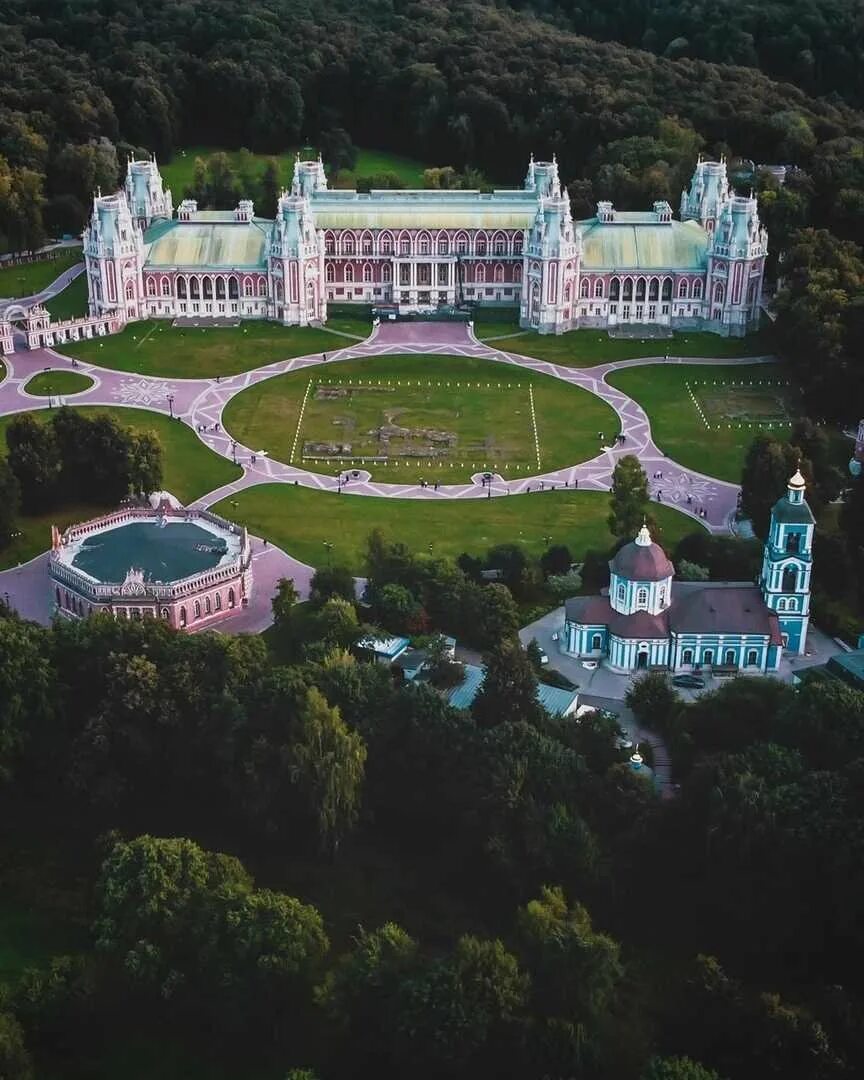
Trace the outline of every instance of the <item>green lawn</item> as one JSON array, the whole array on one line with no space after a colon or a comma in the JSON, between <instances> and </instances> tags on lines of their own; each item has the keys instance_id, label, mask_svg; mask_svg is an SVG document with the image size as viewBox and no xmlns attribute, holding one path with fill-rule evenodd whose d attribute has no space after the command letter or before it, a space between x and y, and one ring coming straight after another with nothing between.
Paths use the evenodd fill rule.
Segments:
<instances>
[{"instance_id":1,"label":"green lawn","mask_svg":"<svg viewBox=\"0 0 864 1080\"><path fill-rule=\"evenodd\" d=\"M138 431L154 431L163 445L164 488L186 503L240 476L242 470L203 445L189 426L183 423L149 411L119 407L88 406L79 408L84 415L106 414L113 417L123 426ZM51 523L63 527L74 522L85 520L111 508L97 505L67 505L37 517L22 517L19 522L21 534L12 544L0 550L0 570L28 560L48 548ZM0 418L0 457L6 454L5 430L11 420L10 416ZM43 409L32 413L36 418L45 421L51 416L50 410Z\"/></svg>"},{"instance_id":2,"label":"green lawn","mask_svg":"<svg viewBox=\"0 0 864 1080\"><path fill-rule=\"evenodd\" d=\"M777 402L778 398L787 399L786 388L769 385L787 381L786 371L782 365L750 365L731 367L710 367L695 365L664 365L660 364L614 372L606 380L635 399L648 412L656 444L675 461L712 476L732 482L740 482L742 465L751 440L762 428L748 425L748 420L732 419L743 403L754 420L759 415L775 425L771 430L786 433L789 423L782 424ZM687 389L689 383L711 428L707 428ZM719 385L751 382L764 385L745 388ZM794 400L787 400L788 411L794 415Z\"/></svg>"},{"instance_id":3,"label":"green lawn","mask_svg":"<svg viewBox=\"0 0 864 1080\"><path fill-rule=\"evenodd\" d=\"M364 339L370 335L372 330L372 311L371 306L362 304L337 304L329 303L327 313L327 329L355 336Z\"/></svg>"},{"instance_id":4,"label":"green lawn","mask_svg":"<svg viewBox=\"0 0 864 1080\"><path fill-rule=\"evenodd\" d=\"M83 272L61 292L46 302L45 306L54 319L64 320L86 316L88 312L87 276Z\"/></svg>"},{"instance_id":5,"label":"green lawn","mask_svg":"<svg viewBox=\"0 0 864 1080\"><path fill-rule=\"evenodd\" d=\"M503 350L569 366L587 367L611 361L649 356L685 356L731 358L766 355L774 351L769 330L763 330L743 338L726 338L707 332L678 332L671 340L610 339L606 331L585 329L558 335L541 335L533 331L526 331L500 344ZM490 336L485 327L475 328L475 334L482 339Z\"/></svg>"},{"instance_id":6,"label":"green lawn","mask_svg":"<svg viewBox=\"0 0 864 1080\"><path fill-rule=\"evenodd\" d=\"M0 269L0 298L15 298L33 295L46 287L68 268L82 261L82 252L80 247L61 250L57 257L52 259L47 258L33 263L9 267Z\"/></svg>"},{"instance_id":7,"label":"green lawn","mask_svg":"<svg viewBox=\"0 0 864 1080\"><path fill-rule=\"evenodd\" d=\"M479 358L421 355L370 357L265 380L235 396L226 407L223 419L226 429L244 445L265 448L273 458L330 473L381 454L389 454L389 462L367 462L375 478L395 482L437 478L448 483L465 481L475 472L488 468L510 477L572 465L595 456L598 449L597 431L618 432L618 420L611 408L594 395L546 376L504 367ZM379 439L379 428L386 424L417 432L413 437L393 437L387 447ZM345 451L331 457L313 447L325 444L345 445ZM453 446L427 436L429 430L456 438ZM532 421L532 395L537 436Z\"/></svg>"},{"instance_id":8,"label":"green lawn","mask_svg":"<svg viewBox=\"0 0 864 1080\"><path fill-rule=\"evenodd\" d=\"M398 174L407 187L422 187L422 175L426 165L413 159L381 151L360 149L354 171L343 170L333 182L338 187L355 187L356 177L391 172ZM159 162L159 168L166 187L170 187L176 206L192 184L196 157L207 158L220 151L219 147L194 146L185 148L185 152L178 152L172 160L166 164ZM263 173L266 161L272 156L279 162L281 183L286 187L290 187L297 148L290 148L279 154L252 154L257 180ZM303 159L313 158L316 152L312 147L305 147L300 150ZM236 168L238 160L238 151L228 151L229 157Z\"/></svg>"},{"instance_id":9,"label":"green lawn","mask_svg":"<svg viewBox=\"0 0 864 1080\"><path fill-rule=\"evenodd\" d=\"M32 377L24 387L25 392L33 395L42 397L70 395L80 393L93 385L94 379L80 373L60 370L58 371L42 372Z\"/></svg>"},{"instance_id":10,"label":"green lawn","mask_svg":"<svg viewBox=\"0 0 864 1080\"><path fill-rule=\"evenodd\" d=\"M520 333L519 322L519 305L503 306L485 306L481 304L473 309L474 334L480 341L505 335L511 335Z\"/></svg>"},{"instance_id":11,"label":"green lawn","mask_svg":"<svg viewBox=\"0 0 864 1080\"><path fill-rule=\"evenodd\" d=\"M552 544L567 544L576 559L589 548L608 548L613 541L606 524L610 498L604 493L569 490L489 499L432 502L340 495L295 486L269 484L246 490L215 505L215 511L246 525L257 535L264 536L300 560L315 566L327 565L326 543L332 544L331 561L348 565L357 573L363 572L363 553L369 532L379 526L390 538L404 542L414 551L431 551L437 555L457 556L464 551L479 555L495 543L514 542L522 544L535 556L545 550L545 537L552 536ZM662 542L671 549L681 537L700 528L696 523L668 506L651 506L663 530Z\"/></svg>"},{"instance_id":12,"label":"green lawn","mask_svg":"<svg viewBox=\"0 0 864 1080\"><path fill-rule=\"evenodd\" d=\"M233 374L305 354L338 349L345 345L345 339L326 331L307 327L286 327L273 322L249 321L236 328L176 328L168 320L146 320L129 324L121 333L102 339L89 339L58 346L58 351L105 367L144 374L182 378L208 377Z\"/></svg>"}]
</instances>

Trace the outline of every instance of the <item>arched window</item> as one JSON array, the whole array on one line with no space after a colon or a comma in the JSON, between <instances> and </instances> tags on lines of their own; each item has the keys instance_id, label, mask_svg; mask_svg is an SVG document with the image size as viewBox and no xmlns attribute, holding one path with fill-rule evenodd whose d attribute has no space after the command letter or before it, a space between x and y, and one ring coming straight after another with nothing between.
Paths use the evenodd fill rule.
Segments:
<instances>
[{"instance_id":1,"label":"arched window","mask_svg":"<svg viewBox=\"0 0 864 1080\"><path fill-rule=\"evenodd\" d=\"M353 255L355 250L355 239L353 233L347 232L342 235L341 241L342 253L348 255Z\"/></svg>"},{"instance_id":2,"label":"arched window","mask_svg":"<svg viewBox=\"0 0 864 1080\"><path fill-rule=\"evenodd\" d=\"M799 553L801 537L801 534L797 533L788 533L786 537L785 551L788 553Z\"/></svg>"},{"instance_id":3,"label":"arched window","mask_svg":"<svg viewBox=\"0 0 864 1080\"><path fill-rule=\"evenodd\" d=\"M208 300L212 300L213 296L213 286L212 279L208 276L204 276L202 283L202 291L203 299Z\"/></svg>"},{"instance_id":4,"label":"arched window","mask_svg":"<svg viewBox=\"0 0 864 1080\"><path fill-rule=\"evenodd\" d=\"M364 264L362 273L363 277L363 281L367 283L372 282L373 278L373 274L372 267L369 263Z\"/></svg>"},{"instance_id":5,"label":"arched window","mask_svg":"<svg viewBox=\"0 0 864 1080\"><path fill-rule=\"evenodd\" d=\"M156 282L152 277L147 279L146 287L147 295L153 298L156 294Z\"/></svg>"},{"instance_id":6,"label":"arched window","mask_svg":"<svg viewBox=\"0 0 864 1080\"><path fill-rule=\"evenodd\" d=\"M361 243L361 250L364 255L371 255L373 252L373 238L371 232L367 231L362 234Z\"/></svg>"},{"instance_id":7,"label":"arched window","mask_svg":"<svg viewBox=\"0 0 864 1080\"><path fill-rule=\"evenodd\" d=\"M478 233L475 238L475 253L482 257L487 255L487 238L485 233Z\"/></svg>"},{"instance_id":8,"label":"arched window","mask_svg":"<svg viewBox=\"0 0 864 1080\"><path fill-rule=\"evenodd\" d=\"M637 589L636 604L636 608L642 609L647 607L648 599L648 590L644 586Z\"/></svg>"},{"instance_id":9,"label":"arched window","mask_svg":"<svg viewBox=\"0 0 864 1080\"><path fill-rule=\"evenodd\" d=\"M190 280L190 295L191 299L196 300L200 299L200 283L198 277L192 277Z\"/></svg>"},{"instance_id":10,"label":"arched window","mask_svg":"<svg viewBox=\"0 0 864 1080\"><path fill-rule=\"evenodd\" d=\"M747 304L751 306L754 304L756 297L756 282L751 282L748 287L747 296Z\"/></svg>"},{"instance_id":11,"label":"arched window","mask_svg":"<svg viewBox=\"0 0 864 1080\"><path fill-rule=\"evenodd\" d=\"M602 636L599 634L593 634L591 641L591 647L592 651L597 651L601 649L602 645Z\"/></svg>"},{"instance_id":12,"label":"arched window","mask_svg":"<svg viewBox=\"0 0 864 1080\"><path fill-rule=\"evenodd\" d=\"M211 614L211 600L209 595L205 597L205 614Z\"/></svg>"},{"instance_id":13,"label":"arched window","mask_svg":"<svg viewBox=\"0 0 864 1080\"><path fill-rule=\"evenodd\" d=\"M661 297L663 301L671 300L672 294L672 278L667 278L663 281Z\"/></svg>"},{"instance_id":14,"label":"arched window","mask_svg":"<svg viewBox=\"0 0 864 1080\"><path fill-rule=\"evenodd\" d=\"M277 302L282 302L283 298L283 285L281 280L277 280L275 284L275 298Z\"/></svg>"},{"instance_id":15,"label":"arched window","mask_svg":"<svg viewBox=\"0 0 864 1080\"><path fill-rule=\"evenodd\" d=\"M224 300L226 297L226 286L224 277L219 276L216 280L215 285L215 295L217 300Z\"/></svg>"},{"instance_id":16,"label":"arched window","mask_svg":"<svg viewBox=\"0 0 864 1080\"><path fill-rule=\"evenodd\" d=\"M700 300L702 297L702 281L697 279L693 284L692 291L692 299L696 300Z\"/></svg>"},{"instance_id":17,"label":"arched window","mask_svg":"<svg viewBox=\"0 0 864 1080\"><path fill-rule=\"evenodd\" d=\"M522 266L517 264L514 268L513 273L513 280L516 282L521 282L522 276Z\"/></svg>"},{"instance_id":18,"label":"arched window","mask_svg":"<svg viewBox=\"0 0 864 1080\"><path fill-rule=\"evenodd\" d=\"M625 601L626 593L626 589L623 584L619 584L617 591L617 597L618 601L623 603Z\"/></svg>"},{"instance_id":19,"label":"arched window","mask_svg":"<svg viewBox=\"0 0 864 1080\"><path fill-rule=\"evenodd\" d=\"M485 266L482 264L477 264L475 271L475 281L481 283L485 282L486 278Z\"/></svg>"},{"instance_id":20,"label":"arched window","mask_svg":"<svg viewBox=\"0 0 864 1080\"><path fill-rule=\"evenodd\" d=\"M354 279L354 269L350 264L345 266L344 271L344 279L346 283L353 283Z\"/></svg>"},{"instance_id":21,"label":"arched window","mask_svg":"<svg viewBox=\"0 0 864 1080\"><path fill-rule=\"evenodd\" d=\"M494 278L496 283L502 283L504 280L504 267L500 264L495 267Z\"/></svg>"},{"instance_id":22,"label":"arched window","mask_svg":"<svg viewBox=\"0 0 864 1080\"><path fill-rule=\"evenodd\" d=\"M327 282L330 283L334 282L335 278L335 271L332 263L328 263L325 268L325 277Z\"/></svg>"},{"instance_id":23,"label":"arched window","mask_svg":"<svg viewBox=\"0 0 864 1080\"><path fill-rule=\"evenodd\" d=\"M580 298L589 298L589 281L585 278L583 278L580 285Z\"/></svg>"},{"instance_id":24,"label":"arched window","mask_svg":"<svg viewBox=\"0 0 864 1080\"><path fill-rule=\"evenodd\" d=\"M163 276L161 279L161 295L164 297L169 297L171 294L171 283L169 278Z\"/></svg>"},{"instance_id":25,"label":"arched window","mask_svg":"<svg viewBox=\"0 0 864 1080\"><path fill-rule=\"evenodd\" d=\"M228 291L230 299L238 299L238 279L233 275L228 278Z\"/></svg>"},{"instance_id":26,"label":"arched window","mask_svg":"<svg viewBox=\"0 0 864 1080\"><path fill-rule=\"evenodd\" d=\"M462 232L457 235L456 242L456 250L458 255L466 255L468 248L468 238L466 233Z\"/></svg>"},{"instance_id":27,"label":"arched window","mask_svg":"<svg viewBox=\"0 0 864 1080\"><path fill-rule=\"evenodd\" d=\"M514 238L513 245L514 254L521 255L523 251L523 235L520 233Z\"/></svg>"},{"instance_id":28,"label":"arched window","mask_svg":"<svg viewBox=\"0 0 864 1080\"><path fill-rule=\"evenodd\" d=\"M127 301L128 300L134 299L134 284L131 280L126 283L125 293Z\"/></svg>"},{"instance_id":29,"label":"arched window","mask_svg":"<svg viewBox=\"0 0 864 1080\"><path fill-rule=\"evenodd\" d=\"M722 304L724 299L725 291L723 285L720 283L715 284L713 293L714 303Z\"/></svg>"},{"instance_id":30,"label":"arched window","mask_svg":"<svg viewBox=\"0 0 864 1080\"><path fill-rule=\"evenodd\" d=\"M564 302L569 304L571 300L572 288L572 283L568 281L564 289Z\"/></svg>"},{"instance_id":31,"label":"arched window","mask_svg":"<svg viewBox=\"0 0 864 1080\"><path fill-rule=\"evenodd\" d=\"M169 609L163 607L160 611L160 615L162 619L167 621L169 618Z\"/></svg>"},{"instance_id":32,"label":"arched window","mask_svg":"<svg viewBox=\"0 0 864 1080\"><path fill-rule=\"evenodd\" d=\"M603 281L599 279L595 281L594 288L594 299L603 298Z\"/></svg>"},{"instance_id":33,"label":"arched window","mask_svg":"<svg viewBox=\"0 0 864 1080\"><path fill-rule=\"evenodd\" d=\"M243 283L243 291L244 297L253 297L253 286L252 279L248 277L245 277Z\"/></svg>"},{"instance_id":34,"label":"arched window","mask_svg":"<svg viewBox=\"0 0 864 1080\"><path fill-rule=\"evenodd\" d=\"M726 649L724 656L724 664L729 665L734 665L737 659L735 651L730 649Z\"/></svg>"},{"instance_id":35,"label":"arched window","mask_svg":"<svg viewBox=\"0 0 864 1080\"><path fill-rule=\"evenodd\" d=\"M631 301L633 297L633 283L631 279L625 279L623 287L623 301Z\"/></svg>"},{"instance_id":36,"label":"arched window","mask_svg":"<svg viewBox=\"0 0 864 1080\"><path fill-rule=\"evenodd\" d=\"M786 611L786 598L779 598L777 604L777 611Z\"/></svg>"},{"instance_id":37,"label":"arched window","mask_svg":"<svg viewBox=\"0 0 864 1080\"><path fill-rule=\"evenodd\" d=\"M636 288L636 302L644 301L646 296L646 283L644 278L637 279Z\"/></svg>"},{"instance_id":38,"label":"arched window","mask_svg":"<svg viewBox=\"0 0 864 1080\"><path fill-rule=\"evenodd\" d=\"M333 254L335 249L334 236L330 231L326 232L324 241L325 245L325 254Z\"/></svg>"},{"instance_id":39,"label":"arched window","mask_svg":"<svg viewBox=\"0 0 864 1080\"><path fill-rule=\"evenodd\" d=\"M666 585L659 587L658 596L658 603L661 608L665 605L666 599Z\"/></svg>"},{"instance_id":40,"label":"arched window","mask_svg":"<svg viewBox=\"0 0 864 1080\"><path fill-rule=\"evenodd\" d=\"M266 280L263 276L258 279L258 294L259 298L266 296Z\"/></svg>"},{"instance_id":41,"label":"arched window","mask_svg":"<svg viewBox=\"0 0 864 1080\"><path fill-rule=\"evenodd\" d=\"M185 278L179 277L177 280L177 292L178 298L186 300L187 296L187 282Z\"/></svg>"},{"instance_id":42,"label":"arched window","mask_svg":"<svg viewBox=\"0 0 864 1080\"><path fill-rule=\"evenodd\" d=\"M179 624L181 628L186 627L187 623L187 612L185 606L180 608L179 617Z\"/></svg>"},{"instance_id":43,"label":"arched window","mask_svg":"<svg viewBox=\"0 0 864 1080\"><path fill-rule=\"evenodd\" d=\"M756 649L752 649L747 652L747 666L756 666L758 663L758 653Z\"/></svg>"},{"instance_id":44,"label":"arched window","mask_svg":"<svg viewBox=\"0 0 864 1080\"><path fill-rule=\"evenodd\" d=\"M392 280L392 267L390 263L385 263L382 267L382 281L385 283L390 283Z\"/></svg>"},{"instance_id":45,"label":"arched window","mask_svg":"<svg viewBox=\"0 0 864 1080\"><path fill-rule=\"evenodd\" d=\"M611 280L610 289L610 300L614 301L618 301L620 298L621 287L620 286L620 280L616 278Z\"/></svg>"},{"instance_id":46,"label":"arched window","mask_svg":"<svg viewBox=\"0 0 864 1080\"><path fill-rule=\"evenodd\" d=\"M194 604L194 610L195 620L200 619L201 615L201 608L200 601L196 600Z\"/></svg>"},{"instance_id":47,"label":"arched window","mask_svg":"<svg viewBox=\"0 0 864 1080\"><path fill-rule=\"evenodd\" d=\"M708 649L703 652L702 663L706 665L710 665L713 664L714 658L714 653L713 649Z\"/></svg>"},{"instance_id":48,"label":"arched window","mask_svg":"<svg viewBox=\"0 0 864 1080\"><path fill-rule=\"evenodd\" d=\"M686 279L682 279L679 283L678 291L678 295L679 299L686 299L688 296L688 285Z\"/></svg>"},{"instance_id":49,"label":"arched window","mask_svg":"<svg viewBox=\"0 0 864 1080\"><path fill-rule=\"evenodd\" d=\"M793 592L796 590L798 577L796 568L792 567L788 567L783 570L782 586L781 591L786 592Z\"/></svg>"},{"instance_id":50,"label":"arched window","mask_svg":"<svg viewBox=\"0 0 864 1080\"><path fill-rule=\"evenodd\" d=\"M496 256L503 256L506 252L506 238L503 233L495 233L495 236L493 242L493 251Z\"/></svg>"},{"instance_id":51,"label":"arched window","mask_svg":"<svg viewBox=\"0 0 864 1080\"><path fill-rule=\"evenodd\" d=\"M221 593L217 592L214 597L215 612L221 611L222 606Z\"/></svg>"},{"instance_id":52,"label":"arched window","mask_svg":"<svg viewBox=\"0 0 864 1080\"><path fill-rule=\"evenodd\" d=\"M659 300L659 283L655 278L650 282L649 291L649 300L654 301Z\"/></svg>"},{"instance_id":53,"label":"arched window","mask_svg":"<svg viewBox=\"0 0 864 1080\"><path fill-rule=\"evenodd\" d=\"M431 248L431 239L428 233L424 232L421 232L418 237L418 253L422 255L426 255L430 254Z\"/></svg>"},{"instance_id":54,"label":"arched window","mask_svg":"<svg viewBox=\"0 0 864 1080\"><path fill-rule=\"evenodd\" d=\"M448 255L450 247L449 236L445 233L439 233L437 240L437 250L439 255Z\"/></svg>"},{"instance_id":55,"label":"arched window","mask_svg":"<svg viewBox=\"0 0 864 1080\"><path fill-rule=\"evenodd\" d=\"M393 240L392 236L388 231L381 234L379 242L380 251L382 255L392 255L393 251Z\"/></svg>"},{"instance_id":56,"label":"arched window","mask_svg":"<svg viewBox=\"0 0 864 1080\"><path fill-rule=\"evenodd\" d=\"M797 611L797 599L793 597L788 599L787 604L787 610L792 612Z\"/></svg>"},{"instance_id":57,"label":"arched window","mask_svg":"<svg viewBox=\"0 0 864 1080\"><path fill-rule=\"evenodd\" d=\"M691 665L693 662L693 649L684 649L682 656L682 664L687 665Z\"/></svg>"},{"instance_id":58,"label":"arched window","mask_svg":"<svg viewBox=\"0 0 864 1080\"><path fill-rule=\"evenodd\" d=\"M235 606L235 593L233 588L229 588L228 595L228 608L232 610Z\"/></svg>"},{"instance_id":59,"label":"arched window","mask_svg":"<svg viewBox=\"0 0 864 1080\"><path fill-rule=\"evenodd\" d=\"M399 251L401 255L409 255L411 252L411 239L409 234L403 231L400 235L399 242Z\"/></svg>"}]
</instances>

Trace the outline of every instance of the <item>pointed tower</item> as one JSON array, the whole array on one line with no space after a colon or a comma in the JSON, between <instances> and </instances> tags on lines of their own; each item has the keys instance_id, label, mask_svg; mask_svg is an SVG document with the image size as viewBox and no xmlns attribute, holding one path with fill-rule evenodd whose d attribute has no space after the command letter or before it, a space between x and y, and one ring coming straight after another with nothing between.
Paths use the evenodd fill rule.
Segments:
<instances>
[{"instance_id":1,"label":"pointed tower","mask_svg":"<svg viewBox=\"0 0 864 1080\"><path fill-rule=\"evenodd\" d=\"M732 196L723 206L710 242L706 315L721 333L731 336L742 336L758 328L765 258L767 251L767 231L761 226L756 198L752 195L748 197Z\"/></svg>"},{"instance_id":2,"label":"pointed tower","mask_svg":"<svg viewBox=\"0 0 864 1080\"><path fill-rule=\"evenodd\" d=\"M537 195L537 208L533 225L527 232L527 242L524 248L520 316L520 325L537 329L541 333L561 333L578 325L576 302L581 254L581 236L574 227L567 190L561 188L557 162L554 158L551 162L531 162L526 180L526 190L530 180Z\"/></svg>"},{"instance_id":3,"label":"pointed tower","mask_svg":"<svg viewBox=\"0 0 864 1080\"><path fill-rule=\"evenodd\" d=\"M155 219L171 219L173 211L172 197L170 189L164 189L162 178L155 159L137 160L129 159L125 184L125 192L131 215L140 229L146 230Z\"/></svg>"},{"instance_id":4,"label":"pointed tower","mask_svg":"<svg viewBox=\"0 0 864 1080\"><path fill-rule=\"evenodd\" d=\"M713 233L722 210L730 196L725 158L718 161L704 161L700 158L697 163L691 182L690 190L682 192L680 215L682 221L696 220L709 232Z\"/></svg>"},{"instance_id":5,"label":"pointed tower","mask_svg":"<svg viewBox=\"0 0 864 1080\"><path fill-rule=\"evenodd\" d=\"M764 600L768 608L777 614L786 651L800 655L804 654L810 611L810 587L812 564L812 545L815 528L815 519L804 497L805 482L799 470L789 480L786 495L777 501L772 510L768 537L765 545L760 583Z\"/></svg>"},{"instance_id":6,"label":"pointed tower","mask_svg":"<svg viewBox=\"0 0 864 1080\"><path fill-rule=\"evenodd\" d=\"M287 325L307 325L312 322L325 322L328 313L324 288L324 250L323 233L315 227L314 215L308 197L300 192L303 185L298 185L297 167L321 163L297 163L295 169L295 179L291 194L284 192L279 200L276 217L271 234L268 262L269 272L269 291L268 316Z\"/></svg>"},{"instance_id":7,"label":"pointed tower","mask_svg":"<svg viewBox=\"0 0 864 1080\"><path fill-rule=\"evenodd\" d=\"M94 199L90 222L84 233L84 249L90 312L94 316L116 311L127 321L140 318L144 295L142 276L144 248L142 231L131 214L125 193L121 192L107 196L97 195Z\"/></svg>"}]
</instances>

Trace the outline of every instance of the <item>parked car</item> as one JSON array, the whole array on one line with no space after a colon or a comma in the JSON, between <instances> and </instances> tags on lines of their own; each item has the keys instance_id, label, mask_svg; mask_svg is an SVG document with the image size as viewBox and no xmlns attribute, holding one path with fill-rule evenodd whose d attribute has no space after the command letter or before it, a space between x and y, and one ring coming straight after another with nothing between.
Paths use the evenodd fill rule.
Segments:
<instances>
[{"instance_id":1,"label":"parked car","mask_svg":"<svg viewBox=\"0 0 864 1080\"><path fill-rule=\"evenodd\" d=\"M594 670L598 668L599 664L598 660L582 660L582 667L587 670Z\"/></svg>"},{"instance_id":2,"label":"parked car","mask_svg":"<svg viewBox=\"0 0 864 1080\"><path fill-rule=\"evenodd\" d=\"M698 676L689 674L682 674L673 677L672 682L675 687L690 689L704 689L705 685L704 679Z\"/></svg>"},{"instance_id":3,"label":"parked car","mask_svg":"<svg viewBox=\"0 0 864 1080\"><path fill-rule=\"evenodd\" d=\"M549 664L549 659L548 655L545 651L541 651L539 656L539 660L541 665L545 665Z\"/></svg>"}]
</instances>

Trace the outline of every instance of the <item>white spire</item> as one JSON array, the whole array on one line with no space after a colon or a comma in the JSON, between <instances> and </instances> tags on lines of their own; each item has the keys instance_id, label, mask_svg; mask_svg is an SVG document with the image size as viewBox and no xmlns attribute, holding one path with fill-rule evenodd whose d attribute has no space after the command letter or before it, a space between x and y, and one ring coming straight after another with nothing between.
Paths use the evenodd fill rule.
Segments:
<instances>
[{"instance_id":1,"label":"white spire","mask_svg":"<svg viewBox=\"0 0 864 1080\"><path fill-rule=\"evenodd\" d=\"M806 487L806 482L800 471L800 466L788 482L789 489L802 490Z\"/></svg>"},{"instance_id":2,"label":"white spire","mask_svg":"<svg viewBox=\"0 0 864 1080\"><path fill-rule=\"evenodd\" d=\"M635 539L635 543L640 546L650 546L653 542L646 524L643 520L643 524Z\"/></svg>"}]
</instances>

